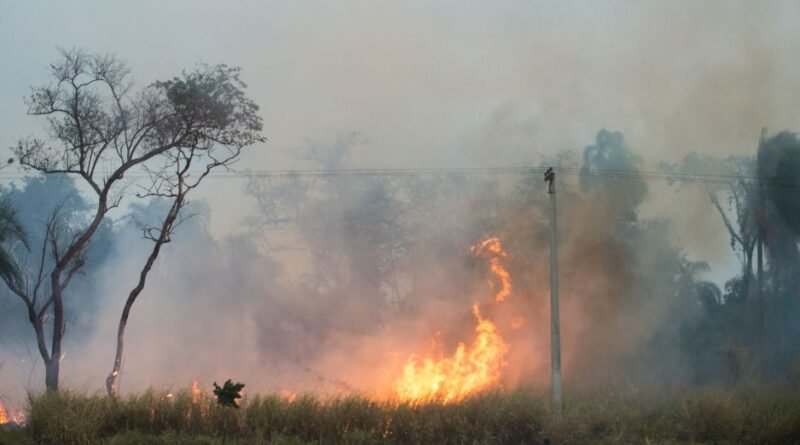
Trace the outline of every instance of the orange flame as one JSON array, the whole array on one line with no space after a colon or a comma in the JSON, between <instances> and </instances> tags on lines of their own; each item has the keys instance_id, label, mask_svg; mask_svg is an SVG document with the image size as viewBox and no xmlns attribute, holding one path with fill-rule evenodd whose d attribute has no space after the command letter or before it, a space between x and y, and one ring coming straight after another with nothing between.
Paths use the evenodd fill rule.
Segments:
<instances>
[{"instance_id":1,"label":"orange flame","mask_svg":"<svg viewBox=\"0 0 800 445\"><path fill-rule=\"evenodd\" d=\"M422 359L416 356L410 357L404 366L402 374L395 384L395 393L400 401L421 401L432 400L444 402L452 402L462 400L468 396L496 386L502 378L502 371L506 364L505 357L509 347L500 334L495 324L481 316L478 304L474 303L472 307L477 323L475 330L475 337L470 345L460 343L452 356L436 359L430 357ZM471 252L489 261L490 269L501 285L495 294L494 303L501 304L511 293L511 277L501 262L507 255L499 238L493 237L470 247ZM494 289L496 283L490 279L489 284ZM439 345L434 337L434 345Z\"/></svg>"},{"instance_id":2,"label":"orange flame","mask_svg":"<svg viewBox=\"0 0 800 445\"><path fill-rule=\"evenodd\" d=\"M505 362L504 358L508 347L496 327L490 320L482 318L477 303L473 307L473 313L477 320L476 335L470 346L460 343L452 357L436 360L429 358L422 360L412 356L404 367L403 374L396 384L397 395L400 400L411 401L432 400L448 402L461 400L470 395L490 388L499 382Z\"/></svg>"},{"instance_id":3,"label":"orange flame","mask_svg":"<svg viewBox=\"0 0 800 445\"><path fill-rule=\"evenodd\" d=\"M287 389L281 389L278 393L279 396L287 401L287 402L292 403L297 397L297 393L289 390Z\"/></svg>"},{"instance_id":4,"label":"orange flame","mask_svg":"<svg viewBox=\"0 0 800 445\"><path fill-rule=\"evenodd\" d=\"M482 242L473 245L470 250L475 254L483 258L488 258L490 269L500 284L495 296L495 303L502 303L511 293L512 288L510 275L501 262L501 260L507 257L507 253L503 249L500 239L496 237L492 237ZM489 280L489 283L492 288L496 287L495 281Z\"/></svg>"},{"instance_id":5,"label":"orange flame","mask_svg":"<svg viewBox=\"0 0 800 445\"><path fill-rule=\"evenodd\" d=\"M19 425L25 424L27 419L24 411L21 410L15 411L7 409L0 401L0 425L11 423Z\"/></svg>"},{"instance_id":6,"label":"orange flame","mask_svg":"<svg viewBox=\"0 0 800 445\"><path fill-rule=\"evenodd\" d=\"M199 384L196 380L192 380L191 387L192 404L199 404L202 398L202 393Z\"/></svg>"}]
</instances>

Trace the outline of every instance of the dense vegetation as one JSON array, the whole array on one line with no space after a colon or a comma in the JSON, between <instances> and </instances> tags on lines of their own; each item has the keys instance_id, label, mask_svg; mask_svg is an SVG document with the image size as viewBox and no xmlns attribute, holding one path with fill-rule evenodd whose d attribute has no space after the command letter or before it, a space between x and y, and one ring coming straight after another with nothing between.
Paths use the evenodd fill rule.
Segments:
<instances>
[{"instance_id":1,"label":"dense vegetation","mask_svg":"<svg viewBox=\"0 0 800 445\"><path fill-rule=\"evenodd\" d=\"M685 443L732 443L784 444L800 442L800 394L778 388L751 387L738 389L710 388L699 390L680 390L668 393L609 388L568 394L563 417L549 412L546 394L528 390L480 395L455 404L414 404L379 402L356 396L322 399L311 396L300 396L291 401L277 396L257 396L245 402L241 409L221 407L210 397L194 398L189 390L170 395L165 391L150 391L117 401L105 396L66 392L34 396L30 402L30 422L26 431L0 433L0 444L29 443L75 445L104 444L390 444L488 444L637 443L660 444Z\"/></svg>"}]
</instances>

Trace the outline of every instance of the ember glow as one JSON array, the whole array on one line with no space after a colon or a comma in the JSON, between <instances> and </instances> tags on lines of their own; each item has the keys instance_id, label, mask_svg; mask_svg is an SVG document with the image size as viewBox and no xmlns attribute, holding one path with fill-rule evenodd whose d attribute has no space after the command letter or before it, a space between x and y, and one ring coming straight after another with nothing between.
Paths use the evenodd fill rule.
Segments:
<instances>
[{"instance_id":1,"label":"ember glow","mask_svg":"<svg viewBox=\"0 0 800 445\"><path fill-rule=\"evenodd\" d=\"M402 401L430 401L453 402L497 386L501 380L503 370L506 364L505 356L510 348L493 322L481 315L478 303L473 303L472 311L477 323L475 335L470 344L460 343L450 357L422 358L418 356L411 356L404 366L402 375L395 384L396 397ZM490 270L501 285L497 286L490 280L492 288L499 287L493 299L494 304L501 304L511 294L511 279L501 260L507 256L499 239L495 237L486 240L471 247L473 253L489 261Z\"/></svg>"},{"instance_id":2,"label":"ember glow","mask_svg":"<svg viewBox=\"0 0 800 445\"><path fill-rule=\"evenodd\" d=\"M1 401L0 403L0 425L9 424L9 423L18 424L25 424L26 418L24 412L22 411L13 412L5 407Z\"/></svg>"},{"instance_id":3,"label":"ember glow","mask_svg":"<svg viewBox=\"0 0 800 445\"><path fill-rule=\"evenodd\" d=\"M199 404L202 399L202 392L200 388L199 384L197 380L192 380L191 387L191 391L192 403L195 404Z\"/></svg>"},{"instance_id":4,"label":"ember glow","mask_svg":"<svg viewBox=\"0 0 800 445\"><path fill-rule=\"evenodd\" d=\"M285 400L290 403L294 401L297 397L297 393L289 390L287 389L281 389L278 393L279 396Z\"/></svg>"}]
</instances>

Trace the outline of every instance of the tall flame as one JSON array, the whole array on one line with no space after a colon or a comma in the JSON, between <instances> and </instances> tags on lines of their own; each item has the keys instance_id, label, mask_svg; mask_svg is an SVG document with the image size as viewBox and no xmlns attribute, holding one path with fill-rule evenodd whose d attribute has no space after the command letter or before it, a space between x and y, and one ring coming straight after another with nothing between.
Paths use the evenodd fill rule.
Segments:
<instances>
[{"instance_id":1,"label":"tall flame","mask_svg":"<svg viewBox=\"0 0 800 445\"><path fill-rule=\"evenodd\" d=\"M508 347L494 324L481 316L478 305L473 304L473 313L478 323L474 340L469 346L461 342L452 356L436 360L429 358L422 360L412 356L406 364L401 377L396 384L396 391L399 399L408 401L431 400L446 402L461 400L469 395L489 388L499 382L502 368L506 364L504 359Z\"/></svg>"},{"instance_id":2,"label":"tall flame","mask_svg":"<svg viewBox=\"0 0 800 445\"><path fill-rule=\"evenodd\" d=\"M470 250L479 257L488 259L490 270L499 282L499 288L496 293L495 298L495 303L502 303L511 293L511 278L509 272L506 270L501 261L507 257L507 253L503 249L501 241L498 237L493 237L481 242L473 245ZM494 281L489 280L489 284L493 288L497 287Z\"/></svg>"},{"instance_id":3,"label":"tall flame","mask_svg":"<svg viewBox=\"0 0 800 445\"><path fill-rule=\"evenodd\" d=\"M410 357L404 366L402 374L395 384L395 393L401 401L419 401L432 400L444 402L452 402L461 400L470 395L492 388L500 382L505 364L505 356L509 348L493 322L481 316L479 307L476 302L472 307L473 314L477 322L474 338L470 345L460 343L451 357L431 358ZM488 260L491 271L500 283L494 297L494 304L501 304L511 294L511 277L501 262L507 255L503 249L499 238L493 237L472 246L470 250L477 255ZM490 287L495 288L494 282L490 280Z\"/></svg>"}]
</instances>

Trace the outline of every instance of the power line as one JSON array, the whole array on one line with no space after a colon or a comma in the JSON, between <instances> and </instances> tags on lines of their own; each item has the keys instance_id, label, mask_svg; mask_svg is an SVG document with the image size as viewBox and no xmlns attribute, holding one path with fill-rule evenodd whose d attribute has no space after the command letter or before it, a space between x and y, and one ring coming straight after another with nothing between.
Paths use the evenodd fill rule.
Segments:
<instances>
[{"instance_id":1,"label":"power line","mask_svg":"<svg viewBox=\"0 0 800 445\"><path fill-rule=\"evenodd\" d=\"M540 174L545 173L546 167L467 167L465 168L368 168L344 169L288 169L232 171L212 173L207 177L217 179L268 178L307 177L385 177L503 175ZM759 178L753 175L716 174L710 173L679 173L626 169L589 169L581 167L554 167L555 171L565 175L603 178L610 179L654 181L727 185L734 181L757 182ZM800 188L800 182L781 181L775 178L761 178L762 183L780 187ZM20 179L30 176L20 172L0 172L0 179ZM148 175L139 173L128 173L124 177L136 179L147 179Z\"/></svg>"}]
</instances>

